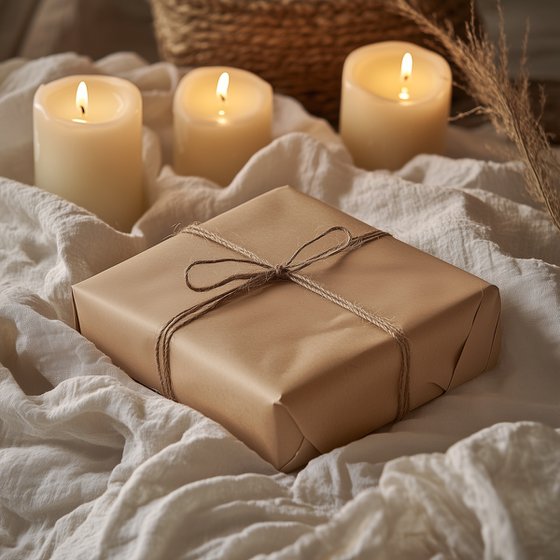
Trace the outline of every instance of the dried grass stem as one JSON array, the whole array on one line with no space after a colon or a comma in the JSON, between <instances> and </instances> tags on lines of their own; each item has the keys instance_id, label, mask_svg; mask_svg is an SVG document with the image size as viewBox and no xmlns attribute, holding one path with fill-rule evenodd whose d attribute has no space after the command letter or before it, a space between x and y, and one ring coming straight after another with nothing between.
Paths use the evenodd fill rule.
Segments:
<instances>
[{"instance_id":1,"label":"dried grass stem","mask_svg":"<svg viewBox=\"0 0 560 560\"><path fill-rule=\"evenodd\" d=\"M464 38L458 37L450 24L433 22L414 5L414 0L394 0L387 3L393 10L417 24L421 30L430 35L444 47L450 60L462 71L462 86L480 106L455 118L474 112L486 114L496 130L504 134L516 148L517 156L525 165L525 188L532 199L545 205L555 226L560 230L560 198L558 186L560 178L560 162L549 144L547 136L541 124L541 117L534 114L530 103L527 59L528 25L523 40L519 76L514 82L509 77L508 53L504 21L501 3L497 1L499 28L497 48L484 32L478 29L475 22L474 6L471 10L471 19L467 24ZM541 97L541 109L544 105L544 93Z\"/></svg>"}]
</instances>

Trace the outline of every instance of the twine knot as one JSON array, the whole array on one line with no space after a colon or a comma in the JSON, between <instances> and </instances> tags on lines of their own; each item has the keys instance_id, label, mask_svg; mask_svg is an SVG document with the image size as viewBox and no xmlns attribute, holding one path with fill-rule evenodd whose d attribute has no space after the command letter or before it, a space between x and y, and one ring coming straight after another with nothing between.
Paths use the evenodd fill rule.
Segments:
<instances>
[{"instance_id":1,"label":"twine knot","mask_svg":"<svg viewBox=\"0 0 560 560\"><path fill-rule=\"evenodd\" d=\"M288 268L285 266L281 264L274 267L274 276L279 279L282 280L286 280L288 277Z\"/></svg>"}]
</instances>

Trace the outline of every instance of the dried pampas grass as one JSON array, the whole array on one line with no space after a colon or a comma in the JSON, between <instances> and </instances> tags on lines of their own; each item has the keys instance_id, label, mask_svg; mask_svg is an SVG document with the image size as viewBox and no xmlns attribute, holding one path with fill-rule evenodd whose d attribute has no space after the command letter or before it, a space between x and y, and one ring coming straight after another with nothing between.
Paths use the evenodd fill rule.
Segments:
<instances>
[{"instance_id":1,"label":"dried pampas grass","mask_svg":"<svg viewBox=\"0 0 560 560\"><path fill-rule=\"evenodd\" d=\"M526 191L534 200L545 205L556 227L560 230L560 199L558 186L560 182L560 162L551 148L546 134L541 124L541 115L536 116L532 111L529 93L529 81L526 60L527 32L524 39L522 59L518 78L514 81L510 80L508 70L508 56L502 9L499 0L497 4L499 19L499 39L497 47L492 43L485 32L476 28L473 7L471 21L466 23L466 32L463 38L457 36L450 24L440 24L431 20L414 5L412 0L391 0L388 4L393 10L414 22L426 33L431 36L444 47L451 62L462 71L460 86L480 105L473 111L485 114L498 132L505 134L517 149L517 157L524 163ZM541 92L542 107L545 93Z\"/></svg>"}]
</instances>

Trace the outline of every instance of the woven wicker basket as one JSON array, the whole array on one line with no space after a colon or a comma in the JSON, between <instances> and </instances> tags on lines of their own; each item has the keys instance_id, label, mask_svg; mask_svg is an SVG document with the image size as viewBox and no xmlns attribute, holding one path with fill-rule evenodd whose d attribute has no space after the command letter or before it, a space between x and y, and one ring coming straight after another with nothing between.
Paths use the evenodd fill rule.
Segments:
<instances>
[{"instance_id":1,"label":"woven wicker basket","mask_svg":"<svg viewBox=\"0 0 560 560\"><path fill-rule=\"evenodd\" d=\"M387 0L151 0L156 34L161 55L165 60L184 66L229 65L252 71L271 83L276 91L295 97L302 102L311 113L328 119L334 124L338 119L341 72L346 55L357 47L370 43L393 39L406 40L435 48L414 24L388 11L384 5ZM420 0L419 4L423 10L437 18L447 19L460 31L470 16L470 0Z\"/></svg>"}]
</instances>

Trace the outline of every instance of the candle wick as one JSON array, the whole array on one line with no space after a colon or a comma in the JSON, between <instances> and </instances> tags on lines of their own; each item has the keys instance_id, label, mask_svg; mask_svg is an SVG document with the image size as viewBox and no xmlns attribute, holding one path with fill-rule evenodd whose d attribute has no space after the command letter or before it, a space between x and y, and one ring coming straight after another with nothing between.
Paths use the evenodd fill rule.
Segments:
<instances>
[{"instance_id":1,"label":"candle wick","mask_svg":"<svg viewBox=\"0 0 560 560\"><path fill-rule=\"evenodd\" d=\"M224 102L225 104L226 99L224 95L221 93L220 92L219 96L223 103Z\"/></svg>"},{"instance_id":2,"label":"candle wick","mask_svg":"<svg viewBox=\"0 0 560 560\"><path fill-rule=\"evenodd\" d=\"M85 109L83 105L80 105L80 107L82 115L85 115Z\"/></svg>"}]
</instances>

